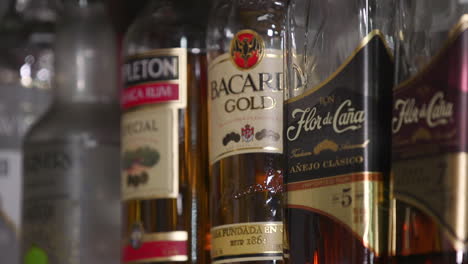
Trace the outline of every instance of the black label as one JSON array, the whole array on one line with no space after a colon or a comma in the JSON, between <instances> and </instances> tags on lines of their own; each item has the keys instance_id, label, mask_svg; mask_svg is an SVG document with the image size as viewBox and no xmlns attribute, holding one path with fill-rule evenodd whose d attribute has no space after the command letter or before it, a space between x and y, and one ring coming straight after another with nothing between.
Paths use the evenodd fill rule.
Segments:
<instances>
[{"instance_id":1,"label":"black label","mask_svg":"<svg viewBox=\"0 0 468 264\"><path fill-rule=\"evenodd\" d=\"M355 54L354 58L331 80L319 89L292 99L285 106L286 124L285 131L287 160L287 172L286 183L301 181L358 172L378 172L387 171L389 167L389 162L391 106L391 95L393 79L393 63L381 38L376 35Z\"/></svg>"},{"instance_id":2,"label":"black label","mask_svg":"<svg viewBox=\"0 0 468 264\"><path fill-rule=\"evenodd\" d=\"M384 187L388 182L390 163L391 131L391 111L393 75L393 62L384 43L382 36L377 31L366 37L362 44L340 69L329 80L297 97L290 99L285 106L285 151L287 158L285 171L287 248L286 253L292 263L311 263L317 260L313 252L318 252L320 262L330 259L326 252L343 252L341 256L333 258L336 263L345 263L357 252L366 252L371 251L377 256L386 254L386 222L389 216L381 210L386 204ZM338 241L334 235L339 233L342 239Z\"/></svg>"}]
</instances>

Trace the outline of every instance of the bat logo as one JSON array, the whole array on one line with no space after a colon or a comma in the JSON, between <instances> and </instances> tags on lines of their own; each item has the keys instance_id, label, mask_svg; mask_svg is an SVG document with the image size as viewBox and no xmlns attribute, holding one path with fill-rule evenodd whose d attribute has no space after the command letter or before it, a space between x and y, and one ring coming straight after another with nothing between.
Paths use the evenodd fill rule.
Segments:
<instances>
[{"instance_id":1,"label":"bat logo","mask_svg":"<svg viewBox=\"0 0 468 264\"><path fill-rule=\"evenodd\" d=\"M263 40L255 31L249 30L240 30L231 41L231 48L230 52L232 61L238 69L245 70L250 69L254 67L259 64L263 57L264 53L264 44Z\"/></svg>"}]
</instances>

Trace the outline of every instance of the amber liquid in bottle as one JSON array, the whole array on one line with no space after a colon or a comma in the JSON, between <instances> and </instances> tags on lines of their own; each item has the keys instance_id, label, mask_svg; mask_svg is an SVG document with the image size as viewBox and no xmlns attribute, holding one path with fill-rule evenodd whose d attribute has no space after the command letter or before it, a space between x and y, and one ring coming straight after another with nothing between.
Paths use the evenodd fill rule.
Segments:
<instances>
[{"instance_id":1,"label":"amber liquid in bottle","mask_svg":"<svg viewBox=\"0 0 468 264\"><path fill-rule=\"evenodd\" d=\"M282 155L278 154L261 154L244 154L226 158L213 166L212 170L220 170L219 174L213 174L210 187L212 191L210 196L213 212L211 217L213 226L251 222L282 222L282 159ZM283 260L266 260L264 261L232 262L229 263L245 263L260 264L283 263ZM253 243L246 240L244 243Z\"/></svg>"}]
</instances>

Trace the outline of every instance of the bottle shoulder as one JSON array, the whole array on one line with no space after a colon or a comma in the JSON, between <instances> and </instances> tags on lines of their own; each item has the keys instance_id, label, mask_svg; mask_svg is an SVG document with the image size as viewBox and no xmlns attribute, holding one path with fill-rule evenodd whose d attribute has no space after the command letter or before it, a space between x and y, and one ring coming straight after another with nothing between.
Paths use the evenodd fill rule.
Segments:
<instances>
[{"instance_id":1,"label":"bottle shoulder","mask_svg":"<svg viewBox=\"0 0 468 264\"><path fill-rule=\"evenodd\" d=\"M84 143L88 141L92 141L98 144L118 144L120 140L120 110L117 104L113 105L105 105L77 104L73 106L62 106L54 104L39 121L34 124L27 134L24 145L33 144L62 143L67 144L80 143Z\"/></svg>"},{"instance_id":2,"label":"bottle shoulder","mask_svg":"<svg viewBox=\"0 0 468 264\"><path fill-rule=\"evenodd\" d=\"M270 0L248 1L243 1L221 0L213 8L210 13L208 28L210 30L224 30L228 35L230 31L250 28L266 34L274 35L274 32L268 32L268 30L277 29L284 27L285 17L287 9L287 1L283 0L276 1Z\"/></svg>"},{"instance_id":3,"label":"bottle shoulder","mask_svg":"<svg viewBox=\"0 0 468 264\"><path fill-rule=\"evenodd\" d=\"M222 53L227 52L230 46L230 42L240 30L252 30L262 37L265 43L265 48L281 49L283 45L283 34L285 26L285 20L287 8L287 1L276 1L268 0L250 1L238 0L240 1L222 0L215 5L210 14L207 30L207 45L208 53Z\"/></svg>"},{"instance_id":4,"label":"bottle shoulder","mask_svg":"<svg viewBox=\"0 0 468 264\"><path fill-rule=\"evenodd\" d=\"M196 21L196 17L192 18L184 18L184 12L172 7L170 8L162 8L149 12L144 13L135 20L126 32L124 42L124 55L130 55L154 49L171 48L181 47L184 48L204 48L205 44L205 34L206 24Z\"/></svg>"}]
</instances>

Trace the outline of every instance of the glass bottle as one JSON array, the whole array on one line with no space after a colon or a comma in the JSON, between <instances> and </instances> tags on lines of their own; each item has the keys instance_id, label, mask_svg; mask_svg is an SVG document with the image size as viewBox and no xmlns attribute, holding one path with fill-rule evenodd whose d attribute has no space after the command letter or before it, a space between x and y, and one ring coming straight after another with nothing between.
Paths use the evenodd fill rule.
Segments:
<instances>
[{"instance_id":1,"label":"glass bottle","mask_svg":"<svg viewBox=\"0 0 468 264\"><path fill-rule=\"evenodd\" d=\"M119 109L118 104L116 39L108 18L105 7L100 1L76 0L66 0L58 25L55 49L56 54L54 92L54 100L50 109L45 115L28 133L23 148L25 157L24 162L23 226L22 259L25 264L38 263L60 264L65 263L98 263L107 264L119 262L120 229L120 187L119 183L120 157Z\"/></svg>"},{"instance_id":2,"label":"glass bottle","mask_svg":"<svg viewBox=\"0 0 468 264\"><path fill-rule=\"evenodd\" d=\"M0 60L0 259L6 263L19 263L19 241L21 221L21 194L22 190L21 149L22 140L29 127L42 115L49 105L51 96L50 89L53 72L53 54L52 47L54 39L56 15L59 5L55 0L37 1L24 1L15 0L7 2L8 11L0 22L0 36L2 40L0 44L1 55Z\"/></svg>"},{"instance_id":3,"label":"glass bottle","mask_svg":"<svg viewBox=\"0 0 468 264\"><path fill-rule=\"evenodd\" d=\"M171 263L175 262L190 263L209 263L207 180L208 172L207 164L206 111L206 54L205 41L206 14L209 9L209 1L201 0L149 1L143 13L138 16L128 30L124 40L123 59L124 88L122 92L121 104L124 112L122 119L122 157L123 161L122 180L124 219L123 236L123 263Z\"/></svg>"},{"instance_id":4,"label":"glass bottle","mask_svg":"<svg viewBox=\"0 0 468 264\"><path fill-rule=\"evenodd\" d=\"M288 263L354 263L388 263L388 216L391 134L390 126L391 112L391 96L393 80L393 27L392 13L395 9L395 1L367 1L353 0L349 1L327 0L322 1L292 0L289 5L287 24L287 48L286 67L287 85L285 107L285 152L287 159L285 171L285 187L286 195L285 226L286 234L285 257Z\"/></svg>"},{"instance_id":5,"label":"glass bottle","mask_svg":"<svg viewBox=\"0 0 468 264\"><path fill-rule=\"evenodd\" d=\"M392 252L395 256L395 263L428 264L468 263L467 245L468 233L468 211L466 190L468 186L466 182L468 162L466 154L468 148L467 131L468 123L466 115L468 108L468 2L458 0L438 1L430 0L414 0L410 1L398 1L397 17L396 76L397 85L393 93L394 100L392 124L393 176L392 223Z\"/></svg>"},{"instance_id":6,"label":"glass bottle","mask_svg":"<svg viewBox=\"0 0 468 264\"><path fill-rule=\"evenodd\" d=\"M210 200L212 228L212 263L282 263L282 209L281 205L283 172L282 161L282 136L283 66L284 23L287 1L278 1L218 0L211 12L207 38L208 55L209 131L210 144L209 149L210 175Z\"/></svg>"}]
</instances>

